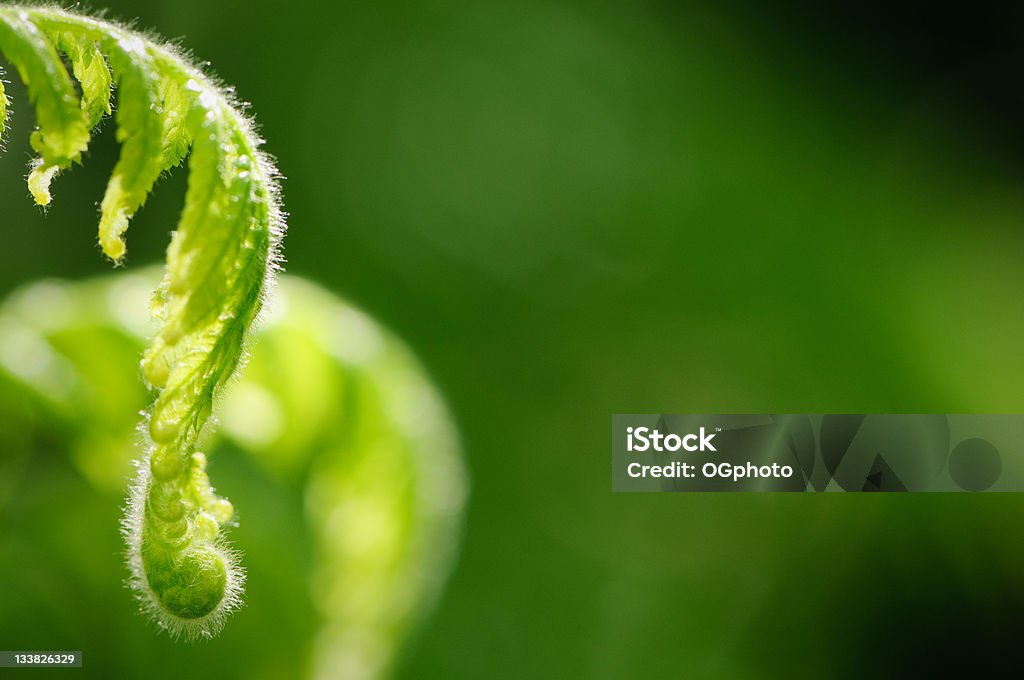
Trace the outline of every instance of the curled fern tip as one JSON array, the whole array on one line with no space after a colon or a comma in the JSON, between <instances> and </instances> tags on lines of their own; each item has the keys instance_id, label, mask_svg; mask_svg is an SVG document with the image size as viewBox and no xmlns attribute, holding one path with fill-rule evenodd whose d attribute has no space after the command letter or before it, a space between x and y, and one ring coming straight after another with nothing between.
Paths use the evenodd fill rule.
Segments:
<instances>
[{"instance_id":1,"label":"curled fern tip","mask_svg":"<svg viewBox=\"0 0 1024 680\"><path fill-rule=\"evenodd\" d=\"M104 118L113 115L121 151L101 203L98 241L106 257L121 263L126 253L125 235L133 217L144 205L159 177L188 158L188 186L182 215L168 247L164 279L153 296L153 312L160 327L141 359L142 375L156 395L141 432L144 446L123 524L132 584L144 609L172 636L193 639L214 636L241 600L244 578L237 554L225 543L224 528L234 517L233 505L216 493L207 475L205 454L195 450L222 388L239 367L249 332L258 317L278 265L284 222L278 201L277 174L247 118L232 98L174 49L112 22L50 7L0 5L0 51L23 81L36 112L37 129L29 140L38 157L32 162L27 185L36 203L44 207L53 200L51 187L61 172L82 161L94 131ZM8 100L0 77L0 142L8 120ZM117 108L112 107L112 91L117 90Z\"/></svg>"}]
</instances>

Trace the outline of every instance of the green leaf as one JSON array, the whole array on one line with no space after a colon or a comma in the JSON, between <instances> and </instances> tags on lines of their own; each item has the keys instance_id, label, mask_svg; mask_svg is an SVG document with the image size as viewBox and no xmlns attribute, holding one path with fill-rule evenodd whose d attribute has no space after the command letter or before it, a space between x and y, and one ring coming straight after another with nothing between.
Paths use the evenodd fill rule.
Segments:
<instances>
[{"instance_id":1,"label":"green leaf","mask_svg":"<svg viewBox=\"0 0 1024 680\"><path fill-rule=\"evenodd\" d=\"M0 50L17 66L36 105L40 131L32 142L43 156L29 178L37 202L49 202L48 184L54 173L78 159L89 141L89 132L110 110L111 84L116 85L116 134L122 150L101 204L99 239L105 255L118 262L125 254L124 232L163 172L178 165L191 152L185 209L168 251L165 277L155 296L152 311L162 326L143 356L143 377L157 393L147 418L150 437L129 501L124 525L134 586L146 610L171 634L192 637L213 635L239 600L244 577L235 552L225 547L221 528L233 517L232 505L215 493L205 472L206 457L195 449L219 392L236 371L275 270L284 224L277 202L276 171L261 151L250 122L235 108L228 96L174 50L118 25L56 9L0 7ZM57 51L64 53L81 88L80 98Z\"/></svg>"},{"instance_id":2,"label":"green leaf","mask_svg":"<svg viewBox=\"0 0 1024 680\"><path fill-rule=\"evenodd\" d=\"M103 117L111 114L112 77L106 61L96 42L86 37L63 32L51 37L58 47L69 59L75 79L79 82L82 94L81 107L86 116L88 128L92 130L100 123Z\"/></svg>"},{"instance_id":3,"label":"green leaf","mask_svg":"<svg viewBox=\"0 0 1024 680\"><path fill-rule=\"evenodd\" d=\"M110 52L111 62L118 86L117 137L122 146L121 156L114 170L101 206L101 219L99 229L100 244L105 254L117 262L125 253L124 235L130 220L145 201L164 168L163 127L159 85L160 79L143 40L139 36L115 35L106 44Z\"/></svg>"},{"instance_id":4,"label":"green leaf","mask_svg":"<svg viewBox=\"0 0 1024 680\"><path fill-rule=\"evenodd\" d=\"M3 137L6 130L8 111L8 103L2 78L4 73L0 69L0 144L3 144Z\"/></svg>"},{"instance_id":5,"label":"green leaf","mask_svg":"<svg viewBox=\"0 0 1024 680\"><path fill-rule=\"evenodd\" d=\"M4 10L0 18L0 50L16 68L28 88L30 99L35 106L39 129L32 135L31 144L40 156L29 177L29 187L37 203L44 206L50 203L49 184L55 174L80 159L81 153L87 148L90 137L86 117L82 110L73 84L53 44L32 19L32 9Z\"/></svg>"}]
</instances>

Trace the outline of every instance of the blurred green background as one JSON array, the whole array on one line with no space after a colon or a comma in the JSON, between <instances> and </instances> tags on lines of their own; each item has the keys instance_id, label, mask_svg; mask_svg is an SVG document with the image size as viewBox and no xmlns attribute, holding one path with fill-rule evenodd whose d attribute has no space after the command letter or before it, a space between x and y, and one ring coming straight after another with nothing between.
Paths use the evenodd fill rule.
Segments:
<instances>
[{"instance_id":1,"label":"blurred green background","mask_svg":"<svg viewBox=\"0 0 1024 680\"><path fill-rule=\"evenodd\" d=\"M879 3L844 9L787 1L770 11L757 3L547 2L216 3L187 0L141 4L109 0L103 6L184 44L251 103L286 180L288 271L313 279L362 308L404 340L418 356L454 414L472 490L454 571L435 609L404 647L395 672L400 677L855 677L867 672L972 669L998 660L1016 640L1013 623L1024 605L1024 559L1015 516L1024 506L1017 495L611 495L608 431L614 412L1017 412L1022 411L1024 247L1021 9L983 2L961 10L891 8ZM32 120L23 90L12 87L15 121L0 166L0 294L39 277L80 278L107 270L94 236L96 205L117 155L109 122L84 165L55 182L56 202L43 217L22 184ZM192 648L104 626L131 602L94 601L67 588L68 619L35 622L73 647L79 620L103 630L104 660L162 658L152 677L207 673L249 678L246 660L217 653L230 637ZM129 233L129 268L159 260L182 203L184 172L164 181ZM120 580L95 566L111 557L82 549L53 557L68 572ZM291 621L244 627L246 644L268 649ZM93 529L116 551L116 504ZM11 510L0 509L0 527L10 531ZM35 464L67 466L56 454ZM296 653L279 648L281 669ZM291 627L288 640L314 635Z\"/></svg>"}]
</instances>

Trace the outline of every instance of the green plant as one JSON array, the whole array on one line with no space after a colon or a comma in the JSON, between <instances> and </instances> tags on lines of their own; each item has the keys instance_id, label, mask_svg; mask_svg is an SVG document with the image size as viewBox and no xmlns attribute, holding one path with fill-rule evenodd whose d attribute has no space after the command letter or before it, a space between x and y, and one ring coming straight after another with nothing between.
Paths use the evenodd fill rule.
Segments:
<instances>
[{"instance_id":1,"label":"green plant","mask_svg":"<svg viewBox=\"0 0 1024 680\"><path fill-rule=\"evenodd\" d=\"M258 315L276 270L284 224L277 197L276 170L259 148L261 142L233 99L174 49L119 25L45 6L0 6L0 50L18 71L35 106L38 127L30 142L39 155L28 176L28 187L39 206L51 203L50 183L63 170L81 161L92 131L111 110L112 87L117 88L116 127L122 151L100 207L99 242L106 256L119 263L125 254L124 233L161 174L189 159L189 183L183 213L168 249L165 274L153 298L152 311L160 326L142 358L142 374L157 396L146 417L146 446L130 496L124 526L133 585L145 609L173 636L191 638L214 635L239 600L244 577L235 553L225 545L221 529L233 516L232 504L215 494L205 471L205 455L195 449L221 389L239 366L248 332ZM0 89L0 120L7 121L7 99Z\"/></svg>"},{"instance_id":2,"label":"green plant","mask_svg":"<svg viewBox=\"0 0 1024 680\"><path fill-rule=\"evenodd\" d=\"M455 554L465 483L456 433L443 400L418 361L399 340L365 314L308 281L283 274L275 285L274 304L252 335L258 349L217 405L218 425L202 437L220 484L237 500L242 521L233 533L246 547L249 605L213 649L197 650L180 663L197 663L211 653L227 659L238 677L384 678L404 639L420 624L436 599ZM0 638L12 645L31 645L49 637L55 621L76 632L76 644L93 651L93 673L130 677L151 673L155 657L176 652L161 645L153 647L128 607L111 606L98 613L92 604L123 596L110 514L132 469L137 414L149 401L134 364L153 331L145 302L162 275L157 266L77 281L46 280L27 282L0 302L0 569L5 593L0 599ZM110 630L118 630L118 648L148 650L112 669L94 656L110 643ZM75 592L74 604L47 596L53 586ZM68 534L79 535L87 550L70 548ZM47 480L73 480L54 492Z\"/></svg>"}]
</instances>

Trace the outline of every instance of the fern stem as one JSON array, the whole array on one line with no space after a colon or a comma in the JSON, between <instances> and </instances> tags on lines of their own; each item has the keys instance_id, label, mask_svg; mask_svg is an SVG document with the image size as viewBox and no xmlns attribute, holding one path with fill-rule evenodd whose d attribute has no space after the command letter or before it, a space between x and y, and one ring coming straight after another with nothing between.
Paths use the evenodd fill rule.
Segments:
<instances>
[{"instance_id":1,"label":"fern stem","mask_svg":"<svg viewBox=\"0 0 1024 680\"><path fill-rule=\"evenodd\" d=\"M189 184L182 214L168 250L164 279L154 295L153 312L161 325L142 358L142 375L156 394L143 431L147 443L129 499L124 526L133 585L145 607L170 634L192 638L215 635L240 598L244 576L235 553L225 545L222 528L233 518L232 504L215 494L205 470L207 457L195 449L220 391L242 361L246 339L261 309L277 268L285 221L279 207L276 169L260 149L261 141L233 98L173 48L111 22L48 7L0 5L0 47L26 83L40 125L31 142L39 156L29 176L29 188L40 206L50 203L50 182L61 171L80 161L94 127L110 112L111 87L118 88L116 121L121 153L101 205L99 240L105 254L118 263L125 254L124 234L132 217L143 205L160 175L189 157ZM0 131L6 116L6 99L0 85ZM70 74L60 55L71 64Z\"/></svg>"}]
</instances>

